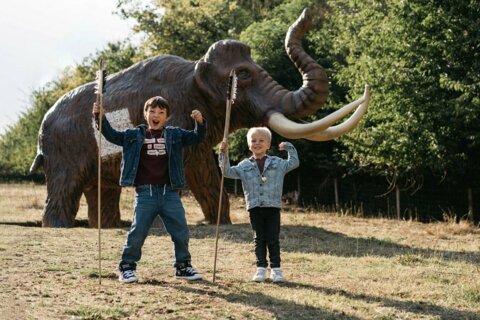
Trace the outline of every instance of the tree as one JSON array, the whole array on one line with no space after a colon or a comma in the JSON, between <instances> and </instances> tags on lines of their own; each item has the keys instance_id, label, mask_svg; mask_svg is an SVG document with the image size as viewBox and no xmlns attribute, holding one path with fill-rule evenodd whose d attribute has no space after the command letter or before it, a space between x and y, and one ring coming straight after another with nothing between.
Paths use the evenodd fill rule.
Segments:
<instances>
[{"instance_id":1,"label":"tree","mask_svg":"<svg viewBox=\"0 0 480 320\"><path fill-rule=\"evenodd\" d=\"M376 172L392 179L392 186L396 184L396 179L400 177L407 181L419 176L426 170L440 171L445 165L436 127L442 98L445 94L438 90L438 80L432 72L422 64L424 60L424 48L415 44L415 37L419 36L421 27L412 16L410 6L404 1L379 1L374 0L365 2L353 1L337 1L334 10L334 15L330 20L337 37L333 47L338 54L346 52L344 64L336 63L336 68L340 71L334 75L337 81L348 88L351 96L359 96L363 89L360 85L367 83L371 85L373 91L370 110L358 129L343 140L348 149L344 156L365 167L374 168Z\"/></svg>"},{"instance_id":2,"label":"tree","mask_svg":"<svg viewBox=\"0 0 480 320\"><path fill-rule=\"evenodd\" d=\"M121 12L124 18L130 18L136 21L134 30L145 34L145 38L141 45L146 57L158 54L173 54L191 60L197 60L205 54L212 43L226 38L237 39L241 31L252 22L252 17L240 6L235 2L220 0L172 0L156 1L149 5L143 5L134 0L119 1Z\"/></svg>"},{"instance_id":3,"label":"tree","mask_svg":"<svg viewBox=\"0 0 480 320\"><path fill-rule=\"evenodd\" d=\"M478 121L479 113L479 65L478 61L479 25L478 15L480 6L477 2L435 1L423 1L419 2L374 0L368 1L340 0L331 3L333 8L328 27L335 34L334 49L336 53L346 58L338 60L334 67L339 71L333 75L337 83L346 87L352 96L360 94L362 89L357 85L369 82L373 91L370 110L359 128L342 140L347 148L344 157L357 163L361 166L391 179L391 186L418 188L425 173L432 173L442 177L447 174L451 182L472 184L479 179L479 171L474 164L479 155L479 125Z\"/></svg>"}]
</instances>

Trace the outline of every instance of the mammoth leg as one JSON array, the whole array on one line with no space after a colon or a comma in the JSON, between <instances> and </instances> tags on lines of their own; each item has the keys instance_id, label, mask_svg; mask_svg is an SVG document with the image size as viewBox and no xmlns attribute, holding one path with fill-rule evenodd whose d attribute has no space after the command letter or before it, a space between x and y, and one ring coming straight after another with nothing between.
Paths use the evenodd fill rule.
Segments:
<instances>
[{"instance_id":1,"label":"mammoth leg","mask_svg":"<svg viewBox=\"0 0 480 320\"><path fill-rule=\"evenodd\" d=\"M43 227L74 227L75 223L75 218L79 208L80 199L82 194L83 185L83 181L79 181L78 175L66 173L68 172L58 170L50 174L46 173L47 181L47 198L45 204L45 209L42 224Z\"/></svg>"},{"instance_id":2,"label":"mammoth leg","mask_svg":"<svg viewBox=\"0 0 480 320\"><path fill-rule=\"evenodd\" d=\"M121 226L120 211L119 205L121 193L121 187L117 186L102 186L101 195L102 199L101 208L101 224L102 228L112 228ZM92 187L86 188L84 192L88 206L88 214L89 226L93 228L98 228L98 192L97 185Z\"/></svg>"},{"instance_id":3,"label":"mammoth leg","mask_svg":"<svg viewBox=\"0 0 480 320\"><path fill-rule=\"evenodd\" d=\"M215 224L217 222L220 187L220 175L218 166L215 161L213 152L208 149L204 150L197 150L188 154L186 160L185 171L187 184L200 205L206 221L211 224ZM228 195L224 188L222 195L222 204L220 218L220 223L227 224L231 223L229 212L229 202Z\"/></svg>"},{"instance_id":4,"label":"mammoth leg","mask_svg":"<svg viewBox=\"0 0 480 320\"><path fill-rule=\"evenodd\" d=\"M120 158L115 156L110 156L102 159L101 203L101 224L102 228L112 228L121 226L120 204L121 188L118 184L120 172ZM89 226L96 228L98 227L98 180L96 175L89 185L83 190L88 204L88 214ZM96 173L96 169L93 171Z\"/></svg>"}]
</instances>

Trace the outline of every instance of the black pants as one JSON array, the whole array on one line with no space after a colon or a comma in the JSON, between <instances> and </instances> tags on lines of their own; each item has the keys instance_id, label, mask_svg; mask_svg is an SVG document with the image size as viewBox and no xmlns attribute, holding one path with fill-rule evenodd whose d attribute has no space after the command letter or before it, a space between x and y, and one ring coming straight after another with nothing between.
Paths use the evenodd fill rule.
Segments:
<instances>
[{"instance_id":1,"label":"black pants","mask_svg":"<svg viewBox=\"0 0 480 320\"><path fill-rule=\"evenodd\" d=\"M269 207L264 208L260 207L256 207L249 210L250 222L253 230L255 250L256 262L257 267L268 267L267 258L267 248L269 255L270 267L275 268L280 267L281 260L280 257L280 245L279 241L280 229L280 209Z\"/></svg>"}]
</instances>

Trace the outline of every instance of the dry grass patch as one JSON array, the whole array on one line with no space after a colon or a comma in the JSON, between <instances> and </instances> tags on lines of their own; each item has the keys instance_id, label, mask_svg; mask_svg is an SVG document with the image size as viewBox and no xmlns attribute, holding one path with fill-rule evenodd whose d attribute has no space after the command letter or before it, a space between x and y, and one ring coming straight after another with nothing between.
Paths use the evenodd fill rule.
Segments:
<instances>
[{"instance_id":1,"label":"dry grass patch","mask_svg":"<svg viewBox=\"0 0 480 320\"><path fill-rule=\"evenodd\" d=\"M33 227L41 218L41 212L31 200L29 208L25 203L36 196L44 200L45 187L30 185L0 185L0 260L5 272L0 273L0 297L4 302L0 308L1 316L10 319L305 319L480 319L480 239L477 228L466 228L461 224L423 224L412 222L344 217L324 213L286 211L282 213L282 266L289 281L283 284L264 283L258 284L249 281L255 269L251 231L242 199L232 199L232 225L221 226L217 267L217 282L212 284L215 226L202 224L203 217L195 200L189 196L183 198L191 231L191 248L194 266L204 272L205 280L192 282L175 280L171 266L172 243L163 228L152 229L144 247L142 260L138 268L140 284L123 285L118 282L116 268L128 229L102 229L102 286L98 284L97 240L98 230L85 228L57 229ZM133 190L125 189L122 195L122 219L130 221ZM83 198L78 219L86 219L86 206Z\"/></svg>"}]
</instances>

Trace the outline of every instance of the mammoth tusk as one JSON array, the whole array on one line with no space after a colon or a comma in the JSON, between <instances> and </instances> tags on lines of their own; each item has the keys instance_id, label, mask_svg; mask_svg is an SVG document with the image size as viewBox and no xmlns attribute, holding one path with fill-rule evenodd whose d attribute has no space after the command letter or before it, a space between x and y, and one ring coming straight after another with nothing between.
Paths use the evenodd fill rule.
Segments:
<instances>
[{"instance_id":1,"label":"mammoth tusk","mask_svg":"<svg viewBox=\"0 0 480 320\"><path fill-rule=\"evenodd\" d=\"M269 125L273 130L277 131L277 129L281 130L286 133L288 132L288 137L293 139L302 138L306 135L314 134L319 131L325 130L351 112L365 101L365 97L363 97L347 105L327 116L312 123L304 124L297 123L290 120L282 114L278 112L275 112L270 115L269 121Z\"/></svg>"},{"instance_id":2,"label":"mammoth tusk","mask_svg":"<svg viewBox=\"0 0 480 320\"><path fill-rule=\"evenodd\" d=\"M368 103L365 103L360 106L352 116L348 120L341 124L313 134L308 136L304 136L303 138L308 140L315 141L325 141L332 140L344 134L349 132L355 128L363 115L367 111Z\"/></svg>"},{"instance_id":3,"label":"mammoth tusk","mask_svg":"<svg viewBox=\"0 0 480 320\"><path fill-rule=\"evenodd\" d=\"M277 112L271 114L268 120L269 127L279 134L286 138L297 139L302 138L314 141L325 141L334 139L354 129L367 110L370 96L369 86L366 85L363 97L345 106L331 114L321 119L309 124L300 124L287 119L284 115ZM343 123L336 126L330 127L336 122L347 115L349 113L357 107L358 107L352 116Z\"/></svg>"}]
</instances>

